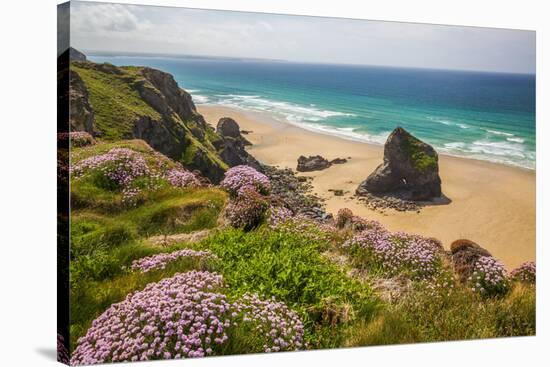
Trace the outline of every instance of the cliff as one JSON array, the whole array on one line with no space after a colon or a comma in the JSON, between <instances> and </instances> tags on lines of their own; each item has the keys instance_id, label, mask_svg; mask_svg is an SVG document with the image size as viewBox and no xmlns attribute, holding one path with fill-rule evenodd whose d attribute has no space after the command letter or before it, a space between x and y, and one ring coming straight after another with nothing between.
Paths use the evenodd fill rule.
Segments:
<instances>
[{"instance_id":1,"label":"cliff","mask_svg":"<svg viewBox=\"0 0 550 367\"><path fill-rule=\"evenodd\" d=\"M118 67L107 63L101 64L85 61L72 59L70 67L70 90L69 94L70 110L69 120L72 131L87 131L101 140L143 139L153 148L175 160L179 161L189 168L198 170L206 177L215 183L219 182L228 167L254 161L242 147L232 147L228 152L226 139L209 126L197 111L190 94L179 87L171 74L147 67Z\"/></svg>"}]
</instances>

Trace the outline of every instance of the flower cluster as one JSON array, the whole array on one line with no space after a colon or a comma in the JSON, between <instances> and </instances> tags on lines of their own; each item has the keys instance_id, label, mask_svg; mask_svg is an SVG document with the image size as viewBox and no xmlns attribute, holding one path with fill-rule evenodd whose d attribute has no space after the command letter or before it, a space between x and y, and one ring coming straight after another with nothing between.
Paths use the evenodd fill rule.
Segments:
<instances>
[{"instance_id":1,"label":"flower cluster","mask_svg":"<svg viewBox=\"0 0 550 367\"><path fill-rule=\"evenodd\" d=\"M284 304L273 301L262 301L255 295L246 295L234 303L230 303L225 295L215 291L224 287L222 276L214 273L198 271L191 271L147 285L144 290L128 295L124 301L114 304L94 321L84 337L80 338L71 360L71 364L77 365L129 361L137 361L157 359L189 358L220 354L233 332L232 328L249 326L253 330L259 331L258 336L264 340L264 350L271 351L299 349L303 344L303 325L295 313L287 308Z\"/></svg>"},{"instance_id":2,"label":"flower cluster","mask_svg":"<svg viewBox=\"0 0 550 367\"><path fill-rule=\"evenodd\" d=\"M510 276L512 280L520 281L525 283L536 284L536 262L526 262L521 265L517 268L511 271Z\"/></svg>"},{"instance_id":3,"label":"flower cluster","mask_svg":"<svg viewBox=\"0 0 550 367\"><path fill-rule=\"evenodd\" d=\"M133 186L134 181L140 177L158 178L158 174L151 171L142 155L135 151L125 148L113 148L104 154L96 155L85 159L70 167L70 172L72 176L78 179L91 172L99 172L108 181L103 184L111 188L122 190L124 201L130 202L134 197L140 193L140 188Z\"/></svg>"},{"instance_id":4,"label":"flower cluster","mask_svg":"<svg viewBox=\"0 0 550 367\"><path fill-rule=\"evenodd\" d=\"M76 132L62 133L58 133L57 136L58 141L70 141L70 145L73 147L82 147L90 145L95 144L95 140L90 133L83 131L74 131Z\"/></svg>"},{"instance_id":5,"label":"flower cluster","mask_svg":"<svg viewBox=\"0 0 550 367\"><path fill-rule=\"evenodd\" d=\"M376 222L371 222L371 228L359 233L343 244L342 247L350 249L357 249L367 256L367 260L373 265L379 266L385 271L391 275L396 275L403 271L410 271L414 277L421 278L425 278L436 274L440 269L441 262L440 253L441 249L440 244L430 239L421 236L408 234L399 232L395 233L389 232Z\"/></svg>"},{"instance_id":6,"label":"flower cluster","mask_svg":"<svg viewBox=\"0 0 550 367\"><path fill-rule=\"evenodd\" d=\"M57 334L57 361L58 361L65 364L69 364L70 359L69 357L69 353L67 347L66 347L64 338L61 334Z\"/></svg>"},{"instance_id":7,"label":"flower cluster","mask_svg":"<svg viewBox=\"0 0 550 367\"><path fill-rule=\"evenodd\" d=\"M207 250L203 251L197 251L190 249L183 249L169 253L161 253L136 260L132 261L131 270L137 270L143 273L149 272L150 270L164 269L168 263L175 261L182 258L193 258L200 259L215 258L217 257Z\"/></svg>"},{"instance_id":8,"label":"flower cluster","mask_svg":"<svg viewBox=\"0 0 550 367\"><path fill-rule=\"evenodd\" d=\"M239 195L228 204L226 210L226 216L231 226L238 228L242 228L245 230L249 230L254 228L260 224L264 218L266 212L269 207L269 203L266 198L251 188L248 188L239 193Z\"/></svg>"},{"instance_id":9,"label":"flower cluster","mask_svg":"<svg viewBox=\"0 0 550 367\"><path fill-rule=\"evenodd\" d=\"M191 172L183 169L179 169L175 168L170 170L166 173L166 178L172 186L183 188L196 187L200 187L201 184L197 177Z\"/></svg>"},{"instance_id":10,"label":"flower cluster","mask_svg":"<svg viewBox=\"0 0 550 367\"><path fill-rule=\"evenodd\" d=\"M483 256L478 258L474 266L472 274L468 279L472 286L472 291L487 296L505 293L508 288L508 281L505 268L498 260L491 256Z\"/></svg>"},{"instance_id":11,"label":"flower cluster","mask_svg":"<svg viewBox=\"0 0 550 367\"><path fill-rule=\"evenodd\" d=\"M207 272L192 271L146 285L145 290L128 295L124 301L114 304L94 321L84 337L80 338L70 363L77 365L129 361L194 357L200 357L211 354L229 339L226 330L231 324L231 306L224 295L210 291L223 285L221 275Z\"/></svg>"},{"instance_id":12,"label":"flower cluster","mask_svg":"<svg viewBox=\"0 0 550 367\"><path fill-rule=\"evenodd\" d=\"M304 326L296 313L288 308L284 303L273 300L262 300L256 295L245 294L242 299L234 304L234 315L239 314L243 314L243 324L250 323L254 331L264 338L265 342L263 346L263 351L268 353L273 352L299 350L303 345Z\"/></svg>"},{"instance_id":13,"label":"flower cluster","mask_svg":"<svg viewBox=\"0 0 550 367\"><path fill-rule=\"evenodd\" d=\"M282 206L277 206L275 207L271 207L268 214L267 222L270 228L274 229L278 227L279 225L283 224L289 220L293 217L292 211Z\"/></svg>"},{"instance_id":14,"label":"flower cluster","mask_svg":"<svg viewBox=\"0 0 550 367\"><path fill-rule=\"evenodd\" d=\"M244 165L240 165L231 168L225 173L224 178L220 184L220 186L229 192L233 197L238 196L241 192L246 191L251 188L255 189L259 194L268 195L271 189L270 181L268 177L249 166Z\"/></svg>"},{"instance_id":15,"label":"flower cluster","mask_svg":"<svg viewBox=\"0 0 550 367\"><path fill-rule=\"evenodd\" d=\"M353 212L348 208L342 208L338 210L336 218L336 226L341 229L345 227L348 223L350 223L353 217Z\"/></svg>"}]
</instances>

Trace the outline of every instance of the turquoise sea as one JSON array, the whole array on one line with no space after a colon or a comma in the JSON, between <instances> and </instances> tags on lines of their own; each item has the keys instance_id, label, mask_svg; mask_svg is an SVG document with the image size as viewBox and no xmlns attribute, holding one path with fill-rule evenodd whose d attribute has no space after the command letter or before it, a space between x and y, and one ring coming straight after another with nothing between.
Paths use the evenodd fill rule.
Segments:
<instances>
[{"instance_id":1,"label":"turquoise sea","mask_svg":"<svg viewBox=\"0 0 550 367\"><path fill-rule=\"evenodd\" d=\"M352 140L383 144L390 131L400 125L431 145L441 153L507 164L531 169L535 169L535 104L536 92L535 75L358 66L296 63L273 61L191 57L183 58L119 56L90 56L91 61L108 62L117 65L137 65L154 67L173 74L180 86L191 93L196 104L212 104L268 113L279 120L308 129Z\"/></svg>"}]
</instances>

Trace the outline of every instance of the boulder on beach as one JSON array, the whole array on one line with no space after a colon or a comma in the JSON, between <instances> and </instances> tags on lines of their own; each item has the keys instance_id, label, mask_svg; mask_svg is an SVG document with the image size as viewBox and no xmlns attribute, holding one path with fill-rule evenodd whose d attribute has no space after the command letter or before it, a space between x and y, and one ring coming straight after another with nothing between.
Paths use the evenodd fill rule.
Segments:
<instances>
[{"instance_id":1,"label":"boulder on beach","mask_svg":"<svg viewBox=\"0 0 550 367\"><path fill-rule=\"evenodd\" d=\"M438 155L434 148L413 136L401 127L397 127L389 136L384 147L384 160L358 187L356 191L358 196L372 194L376 195L385 194L391 194L405 200L423 201L441 197L441 180L439 176Z\"/></svg>"},{"instance_id":2,"label":"boulder on beach","mask_svg":"<svg viewBox=\"0 0 550 367\"><path fill-rule=\"evenodd\" d=\"M328 168L332 164L328 160L323 157L319 155L306 157L302 155L298 159L297 171L302 172L307 172L321 170Z\"/></svg>"},{"instance_id":3,"label":"boulder on beach","mask_svg":"<svg viewBox=\"0 0 550 367\"><path fill-rule=\"evenodd\" d=\"M452 262L455 270L461 281L465 282L473 273L475 264L480 257L492 256L488 251L473 241L465 239L460 239L453 242L450 247Z\"/></svg>"}]
</instances>

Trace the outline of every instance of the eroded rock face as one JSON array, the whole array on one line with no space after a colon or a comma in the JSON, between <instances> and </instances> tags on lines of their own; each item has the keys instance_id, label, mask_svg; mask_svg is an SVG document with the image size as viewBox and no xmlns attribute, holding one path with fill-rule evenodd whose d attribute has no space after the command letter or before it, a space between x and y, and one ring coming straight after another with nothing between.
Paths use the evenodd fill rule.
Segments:
<instances>
[{"instance_id":1,"label":"eroded rock face","mask_svg":"<svg viewBox=\"0 0 550 367\"><path fill-rule=\"evenodd\" d=\"M308 156L310 157L300 156L298 159L297 171L302 172L308 172L326 169L332 165L327 159L319 155L315 156Z\"/></svg>"},{"instance_id":2,"label":"eroded rock face","mask_svg":"<svg viewBox=\"0 0 550 367\"><path fill-rule=\"evenodd\" d=\"M69 93L69 102L70 106L69 111L69 122L71 131L85 131L93 135L94 133L94 112L92 107L89 102L88 95L88 91L84 83L78 74L72 71L69 71L70 84Z\"/></svg>"},{"instance_id":3,"label":"eroded rock face","mask_svg":"<svg viewBox=\"0 0 550 367\"><path fill-rule=\"evenodd\" d=\"M359 186L356 191L357 195L378 194L393 194L401 199L421 201L441 197L441 180L439 176L438 159L438 154L431 146L421 141L402 128L398 127L389 135L384 147L384 161Z\"/></svg>"},{"instance_id":4,"label":"eroded rock face","mask_svg":"<svg viewBox=\"0 0 550 367\"><path fill-rule=\"evenodd\" d=\"M156 69L146 67L141 69L141 73L160 93L161 101L151 101L151 106L157 110L166 111L168 108L175 112L183 121L192 120L197 122L203 128L207 127L203 117L197 111L190 94L179 87L172 75Z\"/></svg>"}]
</instances>

